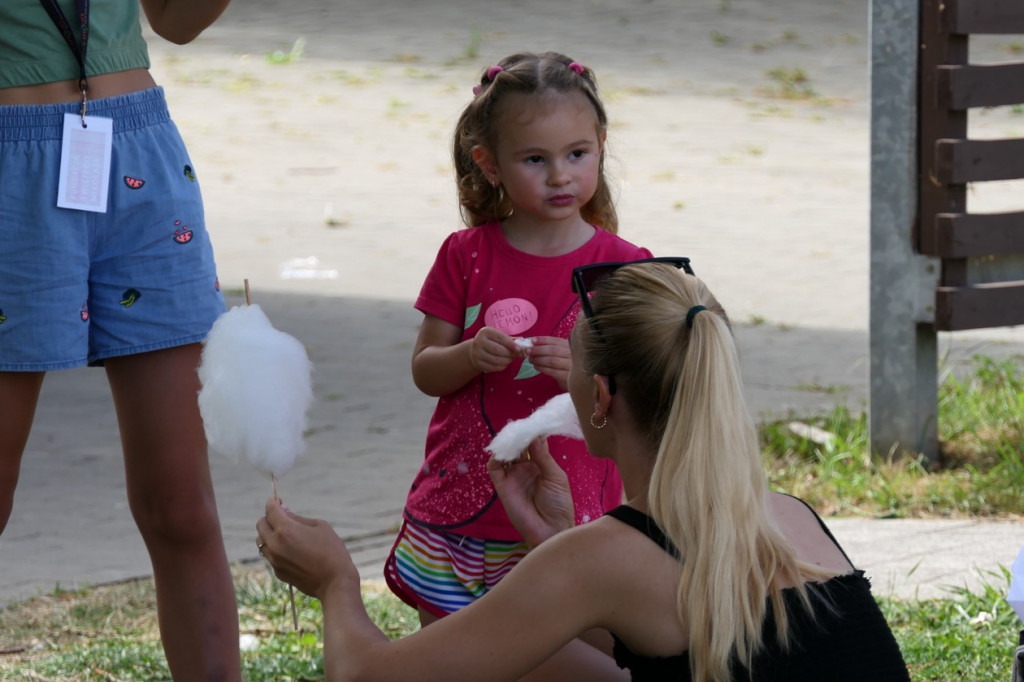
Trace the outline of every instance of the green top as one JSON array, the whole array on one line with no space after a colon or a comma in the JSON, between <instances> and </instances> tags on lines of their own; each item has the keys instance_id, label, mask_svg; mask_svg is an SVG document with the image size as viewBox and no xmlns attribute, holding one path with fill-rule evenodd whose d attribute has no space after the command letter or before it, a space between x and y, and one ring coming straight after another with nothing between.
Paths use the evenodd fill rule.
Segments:
<instances>
[{"instance_id":1,"label":"green top","mask_svg":"<svg viewBox=\"0 0 1024 682\"><path fill-rule=\"evenodd\" d=\"M31 85L75 79L79 76L79 67L74 55L45 10L38 0L0 0L0 88ZM86 75L106 74L150 65L147 47L141 32L138 0L90 0L89 39L86 60ZM76 42L80 43L80 33L75 15L74 0L59 0L60 6L72 27Z\"/></svg>"}]
</instances>

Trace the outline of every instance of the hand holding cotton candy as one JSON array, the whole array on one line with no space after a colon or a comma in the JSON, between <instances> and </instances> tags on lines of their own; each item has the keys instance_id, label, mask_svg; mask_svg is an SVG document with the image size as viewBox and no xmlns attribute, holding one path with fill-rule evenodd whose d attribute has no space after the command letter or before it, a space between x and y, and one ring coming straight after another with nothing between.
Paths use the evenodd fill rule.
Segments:
<instances>
[{"instance_id":1,"label":"hand holding cotton candy","mask_svg":"<svg viewBox=\"0 0 1024 682\"><path fill-rule=\"evenodd\" d=\"M237 306L218 317L204 343L199 373L201 385L198 400L210 448L236 460L242 455L259 470L275 478L287 472L304 449L303 435L306 425L306 413L312 402L311 375L312 366L302 344L293 337L274 328L259 305Z\"/></svg>"},{"instance_id":2,"label":"hand holding cotton candy","mask_svg":"<svg viewBox=\"0 0 1024 682\"><path fill-rule=\"evenodd\" d=\"M511 421L499 432L485 449L493 454L495 460L503 462L515 461L534 439L542 436L559 435L579 439L584 437L569 393L562 393L552 398L526 418Z\"/></svg>"}]
</instances>

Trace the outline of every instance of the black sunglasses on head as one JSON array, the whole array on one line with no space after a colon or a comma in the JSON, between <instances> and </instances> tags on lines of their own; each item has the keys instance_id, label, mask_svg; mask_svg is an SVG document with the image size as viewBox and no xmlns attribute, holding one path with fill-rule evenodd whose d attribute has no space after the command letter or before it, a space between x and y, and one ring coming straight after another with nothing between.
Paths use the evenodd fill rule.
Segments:
<instances>
[{"instance_id":1,"label":"black sunglasses on head","mask_svg":"<svg viewBox=\"0 0 1024 682\"><path fill-rule=\"evenodd\" d=\"M604 337L597 323L592 319L594 314L589 299L589 294L601 280L623 266L630 265L652 263L660 263L670 265L682 270L689 275L694 275L689 258L685 257L656 257L631 261L594 263L574 268L572 274L572 290L579 295L581 308L586 318L590 319L599 338L604 342ZM616 384L614 375L608 375L608 386L610 395L616 393Z\"/></svg>"},{"instance_id":2,"label":"black sunglasses on head","mask_svg":"<svg viewBox=\"0 0 1024 682\"><path fill-rule=\"evenodd\" d=\"M572 273L572 290L579 295L582 310L588 319L593 317L593 311L590 304L588 293L594 290L598 282L623 266L630 265L652 263L661 263L674 266L690 275L694 275L689 258L685 257L655 257L633 261L593 263L575 268Z\"/></svg>"}]
</instances>

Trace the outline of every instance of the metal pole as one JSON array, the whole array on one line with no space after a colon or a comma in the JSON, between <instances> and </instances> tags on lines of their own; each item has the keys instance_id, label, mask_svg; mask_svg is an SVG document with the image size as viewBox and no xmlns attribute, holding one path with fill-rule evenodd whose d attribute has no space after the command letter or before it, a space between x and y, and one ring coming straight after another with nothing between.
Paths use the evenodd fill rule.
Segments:
<instances>
[{"instance_id":1,"label":"metal pole","mask_svg":"<svg viewBox=\"0 0 1024 682\"><path fill-rule=\"evenodd\" d=\"M870 296L869 334L870 354L869 428L872 451L880 455L910 451L920 453L933 460L937 457L937 345L934 327L934 294L940 272L936 260L915 253L913 239L917 205L917 100L920 0L872 0L870 34L871 45Z\"/></svg>"}]
</instances>

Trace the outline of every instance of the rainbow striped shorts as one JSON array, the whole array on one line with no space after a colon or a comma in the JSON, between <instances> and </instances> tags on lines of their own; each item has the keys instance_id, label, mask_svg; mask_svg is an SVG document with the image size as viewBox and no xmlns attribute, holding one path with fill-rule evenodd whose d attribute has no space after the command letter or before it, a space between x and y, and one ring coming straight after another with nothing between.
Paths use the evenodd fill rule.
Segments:
<instances>
[{"instance_id":1,"label":"rainbow striped shorts","mask_svg":"<svg viewBox=\"0 0 1024 682\"><path fill-rule=\"evenodd\" d=\"M521 541L500 541L477 538L439 531L405 521L385 565L384 575L389 588L401 599L413 608L420 608L440 618L458 610L479 598L497 584L528 552L527 544Z\"/></svg>"}]
</instances>

